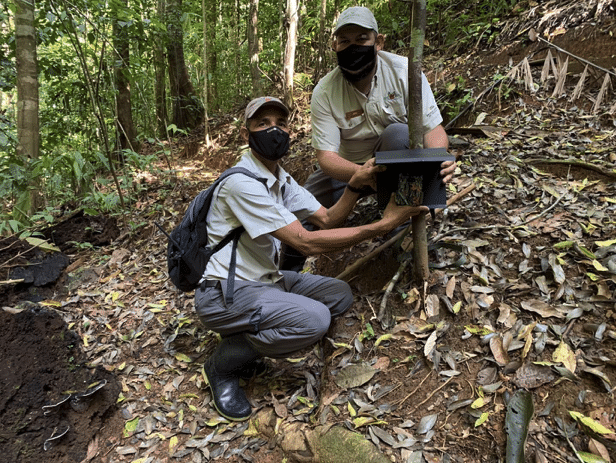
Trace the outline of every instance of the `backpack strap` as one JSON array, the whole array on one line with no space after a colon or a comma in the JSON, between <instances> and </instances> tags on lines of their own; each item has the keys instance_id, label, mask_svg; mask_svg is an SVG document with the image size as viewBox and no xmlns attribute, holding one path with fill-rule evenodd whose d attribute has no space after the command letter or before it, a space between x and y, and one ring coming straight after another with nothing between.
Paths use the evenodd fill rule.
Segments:
<instances>
[{"instance_id":1,"label":"backpack strap","mask_svg":"<svg viewBox=\"0 0 616 464\"><path fill-rule=\"evenodd\" d=\"M229 234L233 236L233 241L231 259L229 267L229 272L227 282L227 289L225 299L225 303L230 306L233 302L233 297L235 277L236 260L237 252L237 247L240 237L245 228L241 227L236 229Z\"/></svg>"},{"instance_id":2,"label":"backpack strap","mask_svg":"<svg viewBox=\"0 0 616 464\"><path fill-rule=\"evenodd\" d=\"M227 281L227 287L225 299L225 303L230 306L233 302L233 298L235 275L237 252L238 243L241 235L246 229L242 226L241 226L234 229L225 236L213 249L212 255L225 246L231 241L233 241L232 248L231 259L229 267L229 271ZM233 167L223 172L216 182L217 185L225 178L232 174L241 173L261 182L265 187L266 185L267 179L256 176L253 172L241 167Z\"/></svg>"}]
</instances>

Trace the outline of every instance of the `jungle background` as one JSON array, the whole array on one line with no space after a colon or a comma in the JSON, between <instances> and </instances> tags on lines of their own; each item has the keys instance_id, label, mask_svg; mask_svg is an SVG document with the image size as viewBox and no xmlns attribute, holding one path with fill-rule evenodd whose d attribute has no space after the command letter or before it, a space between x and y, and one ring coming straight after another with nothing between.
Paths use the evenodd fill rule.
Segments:
<instances>
[{"instance_id":1,"label":"jungle background","mask_svg":"<svg viewBox=\"0 0 616 464\"><path fill-rule=\"evenodd\" d=\"M614 459L616 419L613 403L616 291L616 173L615 126L616 6L614 1L428 1L424 69L438 101L459 167L448 193L452 204L429 222L431 273L424 289L416 289L411 274L412 243L403 237L372 240L344 252L309 258L310 271L347 279L357 296L353 307L318 345L287 360L269 360L266 374L247 380L246 389L256 410L252 421L231 424L216 414L201 366L218 341L215 334L205 331L194 317L192 295L179 293L166 277L166 239L152 221L171 229L181 218L190 200L237 160L241 149L239 130L245 105L254 95L271 94L283 98L292 110L293 144L284 166L302 183L316 166L310 143L309 101L312 88L335 64L330 35L338 13L355 2L323 1L109 2L51 1L41 2L12 1L0 7L0 235L1 306L0 317L0 459L13 462L149 462L153 461L286 462L326 461L467 462L518 460L569 462ZM393 1L364 2L374 11L389 51L409 55L409 3ZM358 204L349 225L378 217L378 206L369 198ZM526 425L528 438L514 432L514 420ZM342 449L321 440L329 435Z\"/></svg>"}]
</instances>

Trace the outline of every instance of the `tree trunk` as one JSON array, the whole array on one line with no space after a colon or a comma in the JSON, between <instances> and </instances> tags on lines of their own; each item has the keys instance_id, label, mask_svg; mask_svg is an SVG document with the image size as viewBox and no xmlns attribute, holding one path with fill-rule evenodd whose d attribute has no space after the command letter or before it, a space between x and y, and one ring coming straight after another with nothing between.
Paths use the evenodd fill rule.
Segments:
<instances>
[{"instance_id":1,"label":"tree trunk","mask_svg":"<svg viewBox=\"0 0 616 464\"><path fill-rule=\"evenodd\" d=\"M204 117L204 140L206 148L210 149L210 141L208 117L208 91L209 93L208 84L209 83L208 76L208 52L207 54L208 49L207 45L208 39L207 34L208 30L207 25L207 13L205 0L202 0L203 37L204 44L203 49L203 95Z\"/></svg>"},{"instance_id":2,"label":"tree trunk","mask_svg":"<svg viewBox=\"0 0 616 464\"><path fill-rule=\"evenodd\" d=\"M240 53L242 41L242 34L240 30L240 0L235 0L235 11L236 11L234 27L235 35L235 45L236 49L235 58L236 80L236 87L238 90L242 88L242 77L243 73L241 69Z\"/></svg>"},{"instance_id":3,"label":"tree trunk","mask_svg":"<svg viewBox=\"0 0 616 464\"><path fill-rule=\"evenodd\" d=\"M218 79L215 77L218 76L218 54L216 49L213 45L208 48L208 62L207 66L208 70L208 75L212 77L208 83L209 94L208 101L209 111L217 111L220 107L218 93ZM217 24L223 23L220 9L218 11L214 3L214 6L210 6L211 10L208 23L210 26L208 30L208 44L212 45L216 43L217 35L216 28ZM222 3L218 3L219 8L222 7Z\"/></svg>"},{"instance_id":4,"label":"tree trunk","mask_svg":"<svg viewBox=\"0 0 616 464\"><path fill-rule=\"evenodd\" d=\"M315 69L313 77L313 82L317 83L326 72L326 67L325 52L327 44L329 41L329 37L326 38L325 29L327 6L327 0L314 0L316 1L320 1L319 24L318 47L318 52Z\"/></svg>"},{"instance_id":5,"label":"tree trunk","mask_svg":"<svg viewBox=\"0 0 616 464\"><path fill-rule=\"evenodd\" d=\"M248 32L248 43L250 62L250 71L252 83L252 97L255 98L262 95L263 93L261 82L259 66L259 50L258 27L258 8L259 4L258 0L250 0L250 6Z\"/></svg>"},{"instance_id":6,"label":"tree trunk","mask_svg":"<svg viewBox=\"0 0 616 464\"><path fill-rule=\"evenodd\" d=\"M297 39L298 13L298 0L287 0L286 20L287 28L287 39L285 49L283 65L284 73L283 91L285 104L290 109L294 108L293 107L294 73L295 55Z\"/></svg>"},{"instance_id":7,"label":"tree trunk","mask_svg":"<svg viewBox=\"0 0 616 464\"><path fill-rule=\"evenodd\" d=\"M139 149L133 122L129 73L130 73L129 62L130 58L129 45L129 33L127 25L121 25L116 15L112 27L115 58L114 61L115 80L117 89L116 100L117 117L116 124L116 150L119 155L119 159L123 159L121 152L127 149L137 152ZM127 6L126 3L121 6Z\"/></svg>"},{"instance_id":8,"label":"tree trunk","mask_svg":"<svg viewBox=\"0 0 616 464\"><path fill-rule=\"evenodd\" d=\"M173 122L178 129L189 130L196 128L203 119L203 106L196 94L193 86L190 80L185 62L183 46L183 30L181 21L182 15L182 0L168 0L167 7L167 23L168 39L167 50L169 66L169 76L173 110Z\"/></svg>"},{"instance_id":9,"label":"tree trunk","mask_svg":"<svg viewBox=\"0 0 616 464\"><path fill-rule=\"evenodd\" d=\"M423 47L425 35L426 13L426 0L413 0L411 15L411 26L412 26L408 65L409 93L408 122L410 142L410 149L423 148L422 112L422 78L421 80ZM412 226L414 249L414 266L413 271L415 282L422 285L429 277L426 222L425 213L413 217Z\"/></svg>"},{"instance_id":10,"label":"tree trunk","mask_svg":"<svg viewBox=\"0 0 616 464\"><path fill-rule=\"evenodd\" d=\"M168 115L167 111L166 96L165 65L164 39L163 34L157 33L154 43L155 88L155 99L157 134L162 138L167 138ZM157 14L162 23L165 17L165 0L157 0Z\"/></svg>"},{"instance_id":11,"label":"tree trunk","mask_svg":"<svg viewBox=\"0 0 616 464\"><path fill-rule=\"evenodd\" d=\"M39 155L39 122L38 111L39 105L36 44L36 33L34 25L34 0L15 0L15 25L16 64L17 80L17 132L18 136L17 155L28 167ZM38 181L31 175L28 185L24 185L22 193L16 204L14 217L25 220L38 209L39 197Z\"/></svg>"}]
</instances>

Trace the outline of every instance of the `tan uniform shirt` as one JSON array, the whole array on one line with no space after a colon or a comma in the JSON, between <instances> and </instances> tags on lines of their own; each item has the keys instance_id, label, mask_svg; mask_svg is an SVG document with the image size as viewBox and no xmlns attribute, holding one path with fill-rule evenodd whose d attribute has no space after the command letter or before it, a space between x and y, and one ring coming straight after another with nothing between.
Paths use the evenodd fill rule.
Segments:
<instances>
[{"instance_id":1,"label":"tan uniform shirt","mask_svg":"<svg viewBox=\"0 0 616 464\"><path fill-rule=\"evenodd\" d=\"M408 89L408 58L379 50L377 57L377 70L373 79L371 91L366 97L344 78L338 67L326 75L316 86L311 101L312 143L315 149L335 152L345 159L357 163L363 163L373 157L375 144L384 128L393 123L407 123ZM422 72L423 131L427 133L443 121L426 77Z\"/></svg>"},{"instance_id":2,"label":"tan uniform shirt","mask_svg":"<svg viewBox=\"0 0 616 464\"><path fill-rule=\"evenodd\" d=\"M303 220L314 214L321 206L312 194L298 184L290 175L280 167L277 178L258 160L254 157L250 151L246 151L237 165L246 168L261 177L267 179L267 188L259 181L241 174L235 174L228 177L215 191L207 218L209 245L213 247L218 243L233 229L241 225L246 229L238 242L235 280L274 283L283 277L278 268L280 257L281 242L269 234L298 220ZM232 242L213 255L206 268L203 278L217 280L224 280L228 278L229 266L231 260Z\"/></svg>"}]
</instances>

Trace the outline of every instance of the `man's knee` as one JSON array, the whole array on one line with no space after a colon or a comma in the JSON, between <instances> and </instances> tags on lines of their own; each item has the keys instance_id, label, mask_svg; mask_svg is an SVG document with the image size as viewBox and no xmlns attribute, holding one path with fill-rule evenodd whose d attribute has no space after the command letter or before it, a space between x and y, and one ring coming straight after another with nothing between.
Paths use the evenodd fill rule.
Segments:
<instances>
[{"instance_id":1,"label":"man's knee","mask_svg":"<svg viewBox=\"0 0 616 464\"><path fill-rule=\"evenodd\" d=\"M408 125L401 123L394 123L386 127L381 134L377 146L376 151L391 151L409 149L409 138Z\"/></svg>"},{"instance_id":2,"label":"man's knee","mask_svg":"<svg viewBox=\"0 0 616 464\"><path fill-rule=\"evenodd\" d=\"M352 306L353 300L353 296L352 291L348 283L337 279L337 283L338 288L336 292L339 296L338 300L331 308L331 315L334 317L338 316L344 313Z\"/></svg>"},{"instance_id":3,"label":"man's knee","mask_svg":"<svg viewBox=\"0 0 616 464\"><path fill-rule=\"evenodd\" d=\"M326 334L331 322L331 317L329 309L321 303L315 301L310 305L287 309L284 320L268 327L261 327L258 332L247 335L255 349L265 356L277 358L287 356L294 352L310 346L317 342Z\"/></svg>"},{"instance_id":4,"label":"man's knee","mask_svg":"<svg viewBox=\"0 0 616 464\"><path fill-rule=\"evenodd\" d=\"M306 344L314 343L325 335L331 323L331 314L329 308L319 302L314 301L312 308L304 308L305 313L303 318L302 328L297 335L302 336L303 333L307 336Z\"/></svg>"}]
</instances>

